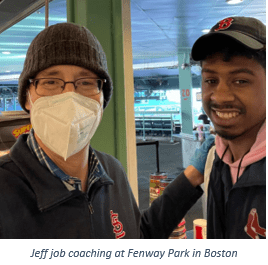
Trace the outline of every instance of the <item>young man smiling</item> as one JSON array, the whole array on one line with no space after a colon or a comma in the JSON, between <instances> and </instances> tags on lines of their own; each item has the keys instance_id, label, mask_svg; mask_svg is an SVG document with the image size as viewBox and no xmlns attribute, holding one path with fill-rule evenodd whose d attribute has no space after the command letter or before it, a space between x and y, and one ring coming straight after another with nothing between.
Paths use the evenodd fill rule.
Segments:
<instances>
[{"instance_id":1,"label":"young man smiling","mask_svg":"<svg viewBox=\"0 0 268 265\"><path fill-rule=\"evenodd\" d=\"M201 61L202 71L202 94L203 108L212 121L217 134L215 142L216 146L215 158L212 166L208 188L208 225L207 232L209 238L266 238L266 29L265 25L256 19L247 17L230 17L222 20L215 25L208 34L201 37L193 44L192 55L194 60Z\"/></svg>"}]
</instances>

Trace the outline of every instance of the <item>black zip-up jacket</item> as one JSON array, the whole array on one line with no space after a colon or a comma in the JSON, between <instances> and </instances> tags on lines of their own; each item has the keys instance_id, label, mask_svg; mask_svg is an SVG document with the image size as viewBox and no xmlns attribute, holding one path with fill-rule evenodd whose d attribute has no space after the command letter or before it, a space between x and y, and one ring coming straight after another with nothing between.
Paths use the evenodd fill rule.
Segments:
<instances>
[{"instance_id":1,"label":"black zip-up jacket","mask_svg":"<svg viewBox=\"0 0 268 265\"><path fill-rule=\"evenodd\" d=\"M225 239L239 239L262 238L266 238L266 157L259 161L248 166L238 180L234 185L232 183L229 166L223 162L215 151L215 156L208 186L207 211L207 238Z\"/></svg>"},{"instance_id":2,"label":"black zip-up jacket","mask_svg":"<svg viewBox=\"0 0 268 265\"><path fill-rule=\"evenodd\" d=\"M83 238L167 238L186 213L203 193L200 187L194 188L183 174L179 175L165 190L163 196L153 202L151 207L143 213L140 213L122 166L114 157L94 150L100 162L94 173L96 181L91 187L88 194L75 190L68 189L60 179L51 174L49 170L41 165L37 158L31 152L26 143L27 135L22 135L11 149L10 154L0 158L0 238L72 238L76 239Z\"/></svg>"}]
</instances>

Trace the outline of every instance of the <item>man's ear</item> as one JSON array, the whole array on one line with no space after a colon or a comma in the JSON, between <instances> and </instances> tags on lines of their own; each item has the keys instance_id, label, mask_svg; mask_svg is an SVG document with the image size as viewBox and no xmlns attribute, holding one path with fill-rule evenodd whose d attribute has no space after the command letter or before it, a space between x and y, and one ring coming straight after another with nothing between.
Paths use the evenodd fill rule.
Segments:
<instances>
[{"instance_id":1,"label":"man's ear","mask_svg":"<svg viewBox=\"0 0 268 265\"><path fill-rule=\"evenodd\" d=\"M31 103L29 97L30 96L29 89L26 90L26 95L25 108L30 111L31 107Z\"/></svg>"},{"instance_id":2,"label":"man's ear","mask_svg":"<svg viewBox=\"0 0 268 265\"><path fill-rule=\"evenodd\" d=\"M100 94L102 94L100 98L100 103L102 108L103 108L105 100L103 92Z\"/></svg>"}]
</instances>

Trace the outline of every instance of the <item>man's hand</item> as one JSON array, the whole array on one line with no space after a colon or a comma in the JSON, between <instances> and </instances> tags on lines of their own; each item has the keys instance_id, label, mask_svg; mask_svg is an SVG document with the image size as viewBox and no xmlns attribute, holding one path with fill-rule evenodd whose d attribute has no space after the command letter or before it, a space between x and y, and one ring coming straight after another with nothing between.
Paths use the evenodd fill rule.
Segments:
<instances>
[{"instance_id":1,"label":"man's hand","mask_svg":"<svg viewBox=\"0 0 268 265\"><path fill-rule=\"evenodd\" d=\"M208 152L210 148L213 144L215 140L215 136L214 135L210 135L203 143L200 148L196 149L194 156L192 157L190 162L190 166L187 167L184 172L185 175L193 186L195 187L203 183L204 181L204 170L208 153Z\"/></svg>"},{"instance_id":2,"label":"man's hand","mask_svg":"<svg viewBox=\"0 0 268 265\"><path fill-rule=\"evenodd\" d=\"M209 135L209 136L203 143L200 148L196 149L194 156L192 157L190 161L190 165L191 165L197 169L202 175L204 174L204 170L208 153L209 150L215 141L215 136L213 135Z\"/></svg>"}]
</instances>

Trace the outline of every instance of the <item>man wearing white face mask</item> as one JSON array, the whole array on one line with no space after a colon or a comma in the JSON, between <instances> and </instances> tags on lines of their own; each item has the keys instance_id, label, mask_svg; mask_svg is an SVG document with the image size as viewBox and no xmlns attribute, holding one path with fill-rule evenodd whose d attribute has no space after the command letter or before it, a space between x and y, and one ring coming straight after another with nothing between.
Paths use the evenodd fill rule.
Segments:
<instances>
[{"instance_id":1,"label":"man wearing white face mask","mask_svg":"<svg viewBox=\"0 0 268 265\"><path fill-rule=\"evenodd\" d=\"M78 177L81 181L82 188L84 192L87 184L88 167L87 165L89 150L88 151L90 140L94 134L101 120L103 109L103 99L102 88L106 79L100 79L92 72L81 67L70 65L54 65L38 73L35 79L30 79L31 84L28 93L28 99L25 105L26 109L30 111L31 115L31 122L34 129L28 139L29 146L34 150L34 139L48 156L59 167L64 168L64 172L73 177ZM64 82L69 79L74 82Z\"/></svg>"},{"instance_id":2,"label":"man wearing white face mask","mask_svg":"<svg viewBox=\"0 0 268 265\"><path fill-rule=\"evenodd\" d=\"M93 150L90 145L90 140L94 134L101 120L103 112L109 101L112 93L112 82L108 72L105 55L100 44L87 28L70 23L61 23L49 27L38 34L29 47L19 82L19 101L22 107L30 113L33 128L29 135L21 135L9 154L0 159L0 238L167 238L186 213L201 195L202 191L198 185L202 183L204 177L194 167L190 167L168 186L161 198L157 199L147 211L140 213L132 193L123 168L118 160L109 155Z\"/></svg>"}]
</instances>

